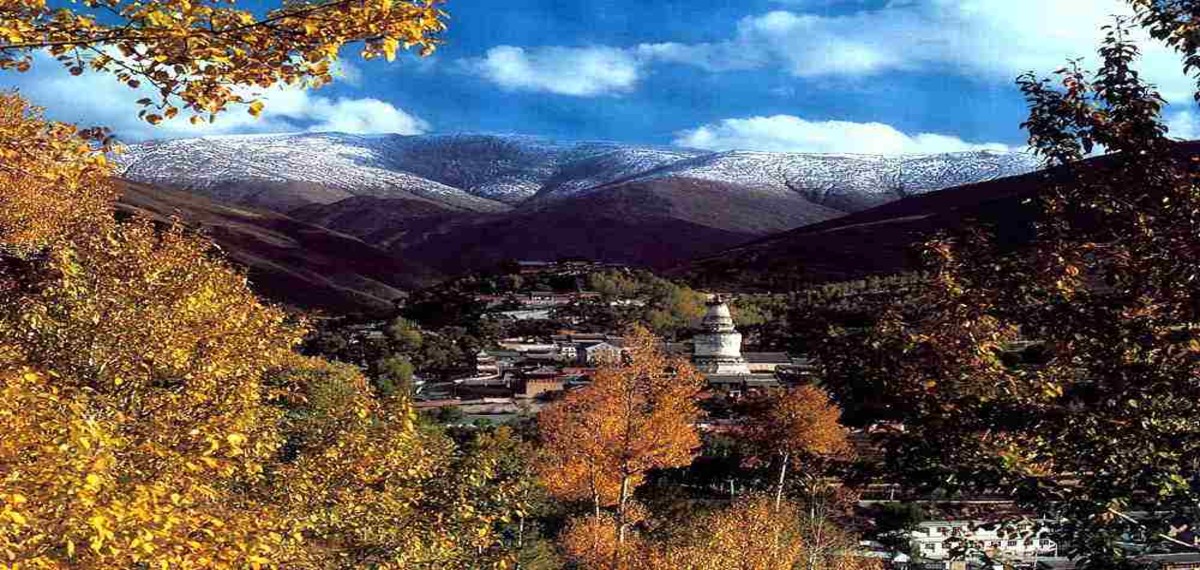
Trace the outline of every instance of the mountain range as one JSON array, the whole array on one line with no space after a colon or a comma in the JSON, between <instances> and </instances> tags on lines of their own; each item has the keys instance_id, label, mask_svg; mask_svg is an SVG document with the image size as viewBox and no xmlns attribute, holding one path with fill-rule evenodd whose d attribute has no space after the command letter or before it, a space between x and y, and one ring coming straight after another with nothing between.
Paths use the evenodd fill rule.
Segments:
<instances>
[{"instance_id":1,"label":"mountain range","mask_svg":"<svg viewBox=\"0 0 1200 570\"><path fill-rule=\"evenodd\" d=\"M774 234L825 222L934 190L1028 173L1038 167L1036 159L1024 153L985 151L905 156L711 151L603 142L563 142L517 135L352 135L336 133L224 136L147 142L130 146L119 159L122 176L138 186L175 189L230 207L270 211L287 219L353 238L398 258L424 281L484 268L507 259L549 259L575 257L667 268Z\"/></svg>"},{"instance_id":2,"label":"mountain range","mask_svg":"<svg viewBox=\"0 0 1200 570\"><path fill-rule=\"evenodd\" d=\"M1070 169L1060 167L968 184L898 200L822 222L766 236L690 262L672 269L672 274L698 286L754 290L790 291L807 284L858 279L874 275L890 275L920 268L918 244L938 234L950 234L969 225L986 227L1001 247L1018 247L1034 237L1041 210L1038 200L1048 187L1071 180L1075 168L1111 168L1121 160L1119 153L1088 158ZM1196 160L1200 155L1200 141L1180 141L1173 146L1180 160Z\"/></svg>"}]
</instances>

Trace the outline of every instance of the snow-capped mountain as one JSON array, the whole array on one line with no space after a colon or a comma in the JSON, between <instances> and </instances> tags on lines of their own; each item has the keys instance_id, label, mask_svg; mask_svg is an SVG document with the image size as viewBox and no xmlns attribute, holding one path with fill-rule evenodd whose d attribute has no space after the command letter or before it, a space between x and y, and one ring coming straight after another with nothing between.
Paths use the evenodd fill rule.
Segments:
<instances>
[{"instance_id":1,"label":"snow-capped mountain","mask_svg":"<svg viewBox=\"0 0 1200 570\"><path fill-rule=\"evenodd\" d=\"M130 146L117 160L123 176L133 181L167 186L190 191L226 202L261 206L271 209L285 211L312 203L331 203L357 196L384 198L411 198L430 201L449 208L473 211L500 211L508 209L504 204L473 194L462 189L419 176L396 166L390 136L360 136L340 134L222 136L149 142Z\"/></svg>"},{"instance_id":2,"label":"snow-capped mountain","mask_svg":"<svg viewBox=\"0 0 1200 570\"><path fill-rule=\"evenodd\" d=\"M733 183L776 195L799 193L811 201L843 211L856 211L908 196L965 184L1026 173L1039 167L1036 159L1027 154L986 151L894 156L876 155L785 153L732 151L703 155L680 161L642 175L637 179L690 178Z\"/></svg>"},{"instance_id":3,"label":"snow-capped mountain","mask_svg":"<svg viewBox=\"0 0 1200 570\"><path fill-rule=\"evenodd\" d=\"M812 202L842 211L855 211L909 195L1028 172L1038 167L1033 157L1020 153L974 152L911 156L839 155L751 152L717 152L599 142L557 142L537 137L496 135L348 135L331 132L277 135L225 136L151 142L133 145L120 160L126 179L190 190L221 200L287 211L310 204L328 204L356 196L423 200L457 210L497 213L526 202L539 203L585 195L628 182L674 179L706 180L745 187L746 192L776 197L798 194Z\"/></svg>"}]
</instances>

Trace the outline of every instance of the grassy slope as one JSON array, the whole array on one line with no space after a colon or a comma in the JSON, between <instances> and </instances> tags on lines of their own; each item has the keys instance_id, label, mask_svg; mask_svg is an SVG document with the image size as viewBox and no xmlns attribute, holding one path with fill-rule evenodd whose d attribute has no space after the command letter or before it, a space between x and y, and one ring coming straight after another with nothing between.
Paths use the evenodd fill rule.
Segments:
<instances>
[{"instance_id":1,"label":"grassy slope","mask_svg":"<svg viewBox=\"0 0 1200 570\"><path fill-rule=\"evenodd\" d=\"M265 297L296 307L342 313L351 312L377 313L391 309L393 300L405 290L433 281L437 275L417 265L403 262L393 254L367 244L356 238L297 220L283 214L221 204L195 194L122 181L124 192L117 209L125 214L136 213L163 220L174 217L210 236L230 259L246 268L253 287Z\"/></svg>"}]
</instances>

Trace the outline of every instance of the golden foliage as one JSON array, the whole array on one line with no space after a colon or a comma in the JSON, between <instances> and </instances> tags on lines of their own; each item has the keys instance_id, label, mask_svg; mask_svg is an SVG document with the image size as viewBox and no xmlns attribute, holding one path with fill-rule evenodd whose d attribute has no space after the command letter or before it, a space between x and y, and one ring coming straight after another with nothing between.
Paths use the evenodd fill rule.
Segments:
<instances>
[{"instance_id":1,"label":"golden foliage","mask_svg":"<svg viewBox=\"0 0 1200 570\"><path fill-rule=\"evenodd\" d=\"M36 250L77 230L111 215L111 202L117 193L109 180L111 169L102 151L108 148L101 131L78 131L73 125L44 121L39 109L30 106L15 93L0 91L0 185L5 189L0 194L0 249L16 253Z\"/></svg>"},{"instance_id":2,"label":"golden foliage","mask_svg":"<svg viewBox=\"0 0 1200 570\"><path fill-rule=\"evenodd\" d=\"M742 499L728 507L695 519L649 556L652 560L649 567L665 569L704 570L715 568L737 568L747 570L788 570L801 567L817 570L866 570L879 567L879 563L853 555L856 544L852 537L822 519L815 525L806 523L807 515L793 502L784 502L777 509L767 497L751 497Z\"/></svg>"},{"instance_id":3,"label":"golden foliage","mask_svg":"<svg viewBox=\"0 0 1200 570\"><path fill-rule=\"evenodd\" d=\"M376 399L357 368L295 355L293 348L305 332L279 310L259 303L242 275L213 252L211 243L176 226L160 227L144 220L115 223L106 194L87 189L104 168L84 139L35 125L75 146L76 151L29 153L23 170L8 172L21 188L37 188L47 204L78 199L80 210L44 208L35 193L9 203L19 210L0 214L39 230L0 235L0 482L0 566L19 568L433 568L502 567L514 557L503 528L524 514L533 491L519 438L501 428L461 449L442 433L417 428L408 401ZM0 98L0 107L35 123L18 97ZM37 173L68 173L42 184Z\"/></svg>"},{"instance_id":4,"label":"golden foliage","mask_svg":"<svg viewBox=\"0 0 1200 570\"><path fill-rule=\"evenodd\" d=\"M663 353L660 341L643 328L637 326L626 338L627 358L601 366L590 386L569 394L560 402L544 410L539 417L539 433L544 445L539 470L549 493L566 500L590 500L598 506L617 504L639 484L647 470L688 465L700 443L695 424L701 414L695 399L703 384L703 377L686 360L668 357Z\"/></svg>"},{"instance_id":5,"label":"golden foliage","mask_svg":"<svg viewBox=\"0 0 1200 570\"><path fill-rule=\"evenodd\" d=\"M584 569L616 569L640 568L652 559L646 556L647 545L635 535L628 536L623 541L619 539L617 521L614 515L607 513L599 513L576 518L569 521L560 538L560 545L569 558Z\"/></svg>"},{"instance_id":6,"label":"golden foliage","mask_svg":"<svg viewBox=\"0 0 1200 570\"><path fill-rule=\"evenodd\" d=\"M826 391L813 385L805 384L768 394L758 405L757 413L753 414L749 427L751 438L772 452L798 459L806 457L844 457L851 452L846 429L840 423L841 410Z\"/></svg>"},{"instance_id":7,"label":"golden foliage","mask_svg":"<svg viewBox=\"0 0 1200 570\"><path fill-rule=\"evenodd\" d=\"M262 102L253 98L248 89L264 89L277 84L319 86L331 81L341 47L361 41L363 57L393 59L397 50L418 47L422 54L430 54L438 43L437 35L445 29L444 14L437 6L437 0L328 0L309 2L288 2L264 13L238 8L232 0L86 0L63 7L39 0L5 0L0 3L0 69L28 70L32 62L31 51L45 48L76 76L90 69L114 74L118 80L136 89L143 81L153 88L157 102L148 97L139 101L146 107L140 115L151 124L175 117L181 110L190 111L195 122L225 110L229 104L245 103L253 116L261 112Z\"/></svg>"},{"instance_id":8,"label":"golden foliage","mask_svg":"<svg viewBox=\"0 0 1200 570\"><path fill-rule=\"evenodd\" d=\"M858 556L855 538L827 520L814 515L794 502L785 501L776 508L773 500L764 496L748 496L720 509L693 517L685 521L673 521L664 538L653 540L633 533L620 541L617 518L608 512L571 519L560 537L560 547L580 568L616 570L708 570L718 568L736 568L746 570L791 570L795 568L810 568L814 570L875 570L882 567L876 561Z\"/></svg>"},{"instance_id":9,"label":"golden foliage","mask_svg":"<svg viewBox=\"0 0 1200 570\"><path fill-rule=\"evenodd\" d=\"M8 292L0 310L0 373L4 376L0 414L7 429L0 448L0 496L6 497L5 508L21 514L0 522L0 549L11 562L36 567L114 568L140 565L184 567L259 567L282 555L294 543L276 509L244 491L262 482L264 464L272 459L280 442L274 430L280 411L264 404L269 394L261 375L290 351L300 332L285 324L281 313L259 305L240 275L208 255L208 243L174 228L159 232L147 222L111 226L51 251L33 288Z\"/></svg>"}]
</instances>

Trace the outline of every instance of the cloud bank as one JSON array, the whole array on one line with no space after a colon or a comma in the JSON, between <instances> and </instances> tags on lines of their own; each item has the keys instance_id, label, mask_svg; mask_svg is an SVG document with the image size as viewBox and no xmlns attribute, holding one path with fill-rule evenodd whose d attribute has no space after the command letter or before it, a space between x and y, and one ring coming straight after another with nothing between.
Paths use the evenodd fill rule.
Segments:
<instances>
[{"instance_id":1,"label":"cloud bank","mask_svg":"<svg viewBox=\"0 0 1200 570\"><path fill-rule=\"evenodd\" d=\"M778 69L798 78L886 79L888 73L923 72L950 74L988 82L1009 82L1023 72L1049 73L1073 57L1092 58L1102 36L1101 26L1112 23L1113 15L1131 15L1130 7L1123 0L910 0L888 3L880 8L835 15L803 10L807 4L745 17L730 29L727 39L708 43L661 42L627 46L525 48L505 45L492 48L483 58L469 61L468 67L478 75L506 89L536 91L575 96L594 96L630 92L655 64L691 65L715 73L743 70ZM1184 100L1194 89L1194 83L1182 74L1179 55L1134 31L1134 37L1140 37L1144 53L1142 69L1170 100Z\"/></svg>"},{"instance_id":2,"label":"cloud bank","mask_svg":"<svg viewBox=\"0 0 1200 570\"><path fill-rule=\"evenodd\" d=\"M163 138L233 133L252 133L318 131L339 131L359 134L382 133L418 134L426 132L431 128L424 120L379 99L367 98L328 97L298 88L275 88L260 94L265 106L262 117L255 119L242 108L234 107L216 117L216 122L193 125L183 116L152 126L138 119L137 114L141 107L134 102L141 97L155 97L149 88L131 89L107 74L87 72L80 76L72 76L59 64L49 57L38 56L31 71L24 74L6 74L1 85L17 89L36 104L46 107L52 118L88 126L94 125L109 126L122 140L135 141L150 138ZM344 74L353 78L357 72L349 67Z\"/></svg>"},{"instance_id":3,"label":"cloud bank","mask_svg":"<svg viewBox=\"0 0 1200 570\"><path fill-rule=\"evenodd\" d=\"M675 145L717 151L744 149L761 151L790 152L876 154L920 154L967 151L1008 151L1012 149L1001 143L971 143L954 136L931 133L906 134L889 125L875 122L863 123L840 121L811 121L789 115L727 119L679 133Z\"/></svg>"}]
</instances>

